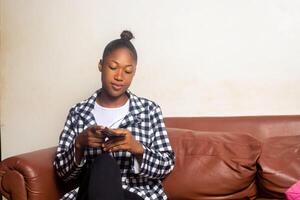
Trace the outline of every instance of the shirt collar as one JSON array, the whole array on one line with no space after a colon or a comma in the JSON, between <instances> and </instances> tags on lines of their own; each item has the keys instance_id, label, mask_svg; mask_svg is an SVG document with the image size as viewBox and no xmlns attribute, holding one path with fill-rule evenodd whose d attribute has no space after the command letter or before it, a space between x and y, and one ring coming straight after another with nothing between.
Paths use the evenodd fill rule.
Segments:
<instances>
[{"instance_id":1,"label":"shirt collar","mask_svg":"<svg viewBox=\"0 0 300 200\"><path fill-rule=\"evenodd\" d=\"M95 106L97 96L101 91L101 89L99 89L89 98L82 103L77 110L78 114L82 116L84 118L88 118L93 117L92 112ZM139 97L138 97L131 92L132 91L127 90L126 93L129 97L129 115L133 116L133 117L145 111L145 109L142 102Z\"/></svg>"}]
</instances>

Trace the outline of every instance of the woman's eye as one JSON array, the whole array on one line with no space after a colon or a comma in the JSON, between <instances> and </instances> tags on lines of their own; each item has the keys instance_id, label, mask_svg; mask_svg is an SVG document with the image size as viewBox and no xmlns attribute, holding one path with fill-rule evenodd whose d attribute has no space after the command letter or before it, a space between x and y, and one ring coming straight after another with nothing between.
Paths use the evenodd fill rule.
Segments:
<instances>
[{"instance_id":1,"label":"woman's eye","mask_svg":"<svg viewBox=\"0 0 300 200\"><path fill-rule=\"evenodd\" d=\"M109 66L110 69L115 70L118 68L114 66Z\"/></svg>"},{"instance_id":2,"label":"woman's eye","mask_svg":"<svg viewBox=\"0 0 300 200\"><path fill-rule=\"evenodd\" d=\"M126 67L124 70L126 74L130 74L134 72L133 71L132 67Z\"/></svg>"}]
</instances>

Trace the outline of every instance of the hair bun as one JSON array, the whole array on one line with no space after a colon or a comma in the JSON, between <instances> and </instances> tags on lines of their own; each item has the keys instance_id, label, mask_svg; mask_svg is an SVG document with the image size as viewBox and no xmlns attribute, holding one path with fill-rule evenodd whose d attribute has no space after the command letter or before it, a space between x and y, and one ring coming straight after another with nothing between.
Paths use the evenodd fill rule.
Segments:
<instances>
[{"instance_id":1,"label":"hair bun","mask_svg":"<svg viewBox=\"0 0 300 200\"><path fill-rule=\"evenodd\" d=\"M130 41L130 40L134 38L133 34L129 31L128 30L124 30L121 34L120 37L121 35L121 39Z\"/></svg>"}]
</instances>

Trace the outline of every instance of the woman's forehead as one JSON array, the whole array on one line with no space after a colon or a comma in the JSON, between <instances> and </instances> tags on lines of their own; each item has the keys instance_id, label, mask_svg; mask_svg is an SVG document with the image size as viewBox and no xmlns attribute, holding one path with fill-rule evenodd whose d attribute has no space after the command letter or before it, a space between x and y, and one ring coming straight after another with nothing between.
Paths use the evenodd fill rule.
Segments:
<instances>
[{"instance_id":1,"label":"woman's forehead","mask_svg":"<svg viewBox=\"0 0 300 200\"><path fill-rule=\"evenodd\" d=\"M129 49L125 48L118 48L120 49L116 49L108 54L104 60L104 61L109 62L113 62L117 64L128 65L135 65L136 63L133 56L131 51Z\"/></svg>"}]
</instances>

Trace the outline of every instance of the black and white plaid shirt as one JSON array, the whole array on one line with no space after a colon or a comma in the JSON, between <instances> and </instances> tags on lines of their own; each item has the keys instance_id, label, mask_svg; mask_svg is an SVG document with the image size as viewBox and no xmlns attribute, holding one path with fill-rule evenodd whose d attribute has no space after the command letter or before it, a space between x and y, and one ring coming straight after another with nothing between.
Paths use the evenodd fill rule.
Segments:
<instances>
[{"instance_id":1,"label":"black and white plaid shirt","mask_svg":"<svg viewBox=\"0 0 300 200\"><path fill-rule=\"evenodd\" d=\"M122 121L119 128L128 129L137 140L144 146L144 152L142 162L140 166L140 170L136 171L134 167L134 156L129 152L124 151L116 152L113 155L120 167L122 183L123 188L137 194L146 200L168 199L162 187L161 181L166 175L170 173L174 166L174 161L175 157L169 142L161 110L159 106L153 102L144 98L138 97L128 91L130 103L129 108L129 113ZM63 130L60 136L59 143L54 163L57 173L65 181L78 178L83 167L75 164L74 153L74 149L75 137L85 129L96 124L95 119L92 113L99 90L92 95L89 99L77 104L71 108ZM86 148L84 152L84 162L89 166L94 158L103 152L100 148ZM62 199L76 199L78 188L64 195Z\"/></svg>"}]
</instances>

